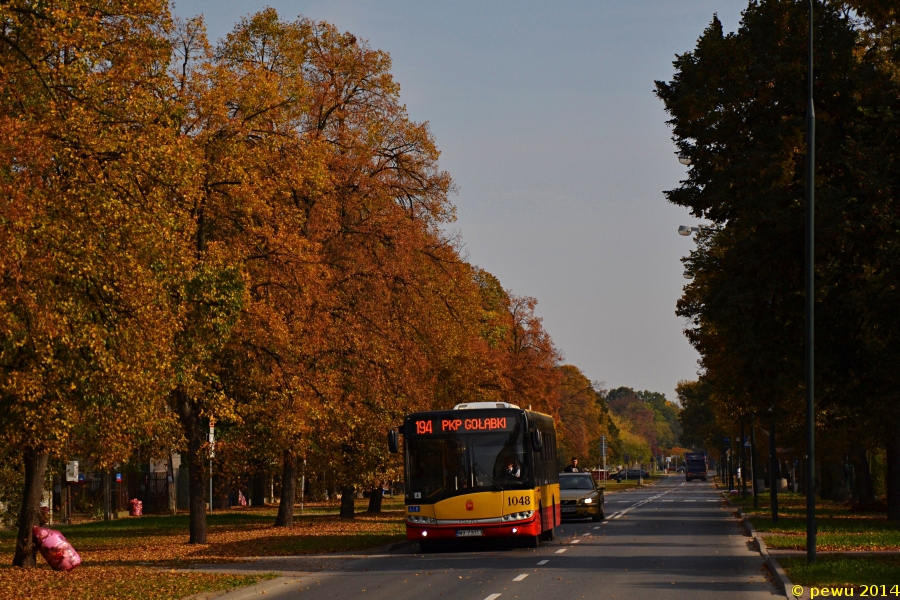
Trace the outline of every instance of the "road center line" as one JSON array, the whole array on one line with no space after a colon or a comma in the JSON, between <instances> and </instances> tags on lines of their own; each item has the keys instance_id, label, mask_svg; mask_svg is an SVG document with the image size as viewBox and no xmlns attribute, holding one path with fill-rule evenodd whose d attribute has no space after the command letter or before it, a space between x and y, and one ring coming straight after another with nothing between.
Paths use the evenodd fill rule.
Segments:
<instances>
[{"instance_id":1,"label":"road center line","mask_svg":"<svg viewBox=\"0 0 900 600\"><path fill-rule=\"evenodd\" d=\"M576 544L580 542L581 540L576 539L571 542L572 544Z\"/></svg>"},{"instance_id":2,"label":"road center line","mask_svg":"<svg viewBox=\"0 0 900 600\"><path fill-rule=\"evenodd\" d=\"M527 573L525 574L521 574L514 578L513 581L516 582L524 580L528 575Z\"/></svg>"},{"instance_id":3,"label":"road center line","mask_svg":"<svg viewBox=\"0 0 900 600\"><path fill-rule=\"evenodd\" d=\"M550 561L546 559L538 562L537 565L540 566L548 563Z\"/></svg>"},{"instance_id":4,"label":"road center line","mask_svg":"<svg viewBox=\"0 0 900 600\"><path fill-rule=\"evenodd\" d=\"M495 593L486 597L484 600L495 600L501 596L501 594L499 593Z\"/></svg>"},{"instance_id":5,"label":"road center line","mask_svg":"<svg viewBox=\"0 0 900 600\"><path fill-rule=\"evenodd\" d=\"M560 554L566 552L567 548L562 548L564 549L560 549L555 552L556 554Z\"/></svg>"}]
</instances>

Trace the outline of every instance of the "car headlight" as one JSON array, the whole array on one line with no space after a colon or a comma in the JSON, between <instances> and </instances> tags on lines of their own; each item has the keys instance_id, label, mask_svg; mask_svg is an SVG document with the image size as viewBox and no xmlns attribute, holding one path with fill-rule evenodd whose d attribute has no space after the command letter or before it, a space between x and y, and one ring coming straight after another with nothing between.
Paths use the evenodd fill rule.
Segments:
<instances>
[{"instance_id":1,"label":"car headlight","mask_svg":"<svg viewBox=\"0 0 900 600\"><path fill-rule=\"evenodd\" d=\"M590 498L585 498L583 501L584 504L591 504L594 502L593 498L592 498L588 497Z\"/></svg>"}]
</instances>

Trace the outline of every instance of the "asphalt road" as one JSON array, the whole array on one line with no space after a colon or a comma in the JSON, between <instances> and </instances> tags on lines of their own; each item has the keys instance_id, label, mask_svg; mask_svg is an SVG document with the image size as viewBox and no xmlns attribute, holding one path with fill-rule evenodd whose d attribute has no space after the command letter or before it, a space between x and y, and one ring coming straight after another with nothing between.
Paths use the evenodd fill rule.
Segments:
<instances>
[{"instance_id":1,"label":"asphalt road","mask_svg":"<svg viewBox=\"0 0 900 600\"><path fill-rule=\"evenodd\" d=\"M682 477L671 476L651 486L605 497L607 519L600 524L588 521L566 522L557 528L557 539L537 549L479 546L436 554L420 554L416 545L395 553L369 556L291 557L267 559L230 567L234 570L280 571L281 578L219 597L223 599L344 598L380 600L416 600L435 598L450 600L560 600L572 598L609 598L618 600L717 599L771 599L777 588L769 581L762 561L710 482L684 482Z\"/></svg>"}]
</instances>

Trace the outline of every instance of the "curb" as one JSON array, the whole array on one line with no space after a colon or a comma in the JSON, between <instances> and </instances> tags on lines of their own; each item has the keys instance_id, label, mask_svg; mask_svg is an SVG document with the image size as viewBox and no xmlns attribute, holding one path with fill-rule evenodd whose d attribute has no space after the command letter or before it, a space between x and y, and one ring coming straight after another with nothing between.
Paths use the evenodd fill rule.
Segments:
<instances>
[{"instance_id":1,"label":"curb","mask_svg":"<svg viewBox=\"0 0 900 600\"><path fill-rule=\"evenodd\" d=\"M291 581L294 577L290 577L282 576L255 584L251 586L241 588L202 593L185 598L184 600L210 600L214 599L231 600L245 600L249 598L255 597L260 594L265 594Z\"/></svg>"},{"instance_id":2,"label":"curb","mask_svg":"<svg viewBox=\"0 0 900 600\"><path fill-rule=\"evenodd\" d=\"M787 575L783 568L777 560L769 551L762 537L757 532L749 520L744 514L741 508L736 507L731 503L729 495L723 492L723 497L729 506L736 509L736 515L741 521L741 523L749 536L755 540L759 552L773 576L774 581L784 597L790 599L797 598L803 600L809 600L809 593L808 588L804 587L803 592L800 596L795 596L791 591L794 586Z\"/></svg>"},{"instance_id":3,"label":"curb","mask_svg":"<svg viewBox=\"0 0 900 600\"><path fill-rule=\"evenodd\" d=\"M393 543L383 547L382 550L384 552L392 552L406 548L412 545L414 543L409 540L405 540Z\"/></svg>"}]
</instances>

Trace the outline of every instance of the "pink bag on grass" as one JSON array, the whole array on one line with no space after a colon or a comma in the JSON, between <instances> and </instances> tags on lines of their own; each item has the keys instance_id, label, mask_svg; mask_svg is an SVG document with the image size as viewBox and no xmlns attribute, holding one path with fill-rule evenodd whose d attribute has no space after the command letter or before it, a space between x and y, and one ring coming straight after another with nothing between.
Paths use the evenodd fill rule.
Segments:
<instances>
[{"instance_id":1,"label":"pink bag on grass","mask_svg":"<svg viewBox=\"0 0 900 600\"><path fill-rule=\"evenodd\" d=\"M82 562L80 556L65 538L61 532L40 526L33 526L33 532L38 544L38 550L53 570L70 572Z\"/></svg>"}]
</instances>

